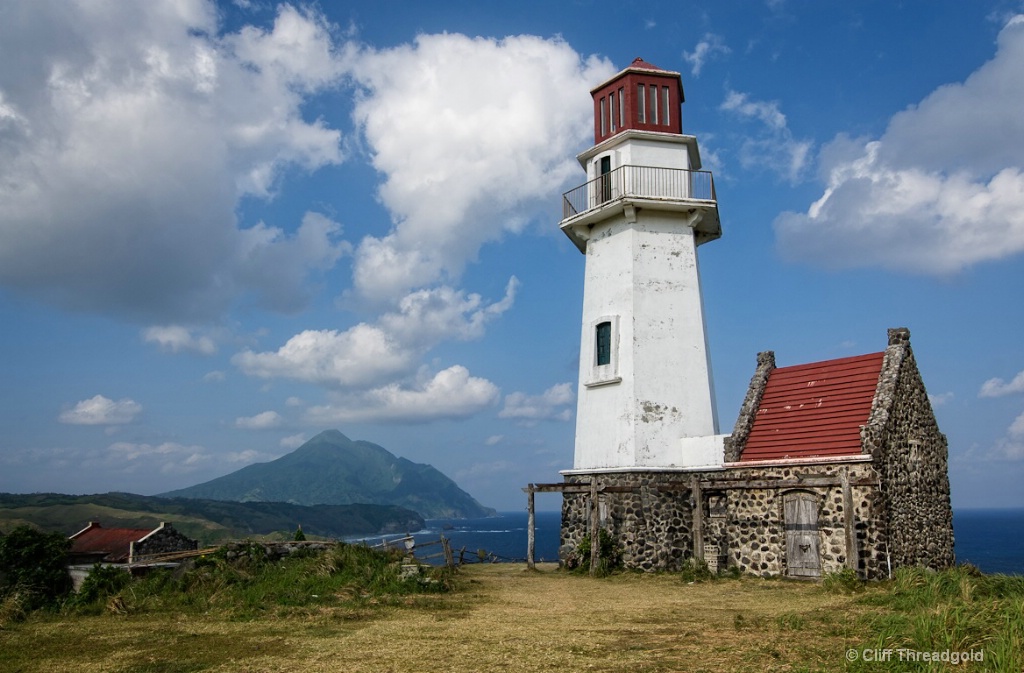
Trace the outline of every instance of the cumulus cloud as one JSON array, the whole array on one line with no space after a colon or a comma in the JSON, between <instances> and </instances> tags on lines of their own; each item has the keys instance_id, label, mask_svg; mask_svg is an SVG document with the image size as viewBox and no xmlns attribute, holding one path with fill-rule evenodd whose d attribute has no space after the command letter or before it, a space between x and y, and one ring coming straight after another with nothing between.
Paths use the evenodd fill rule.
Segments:
<instances>
[{"instance_id":1,"label":"cumulus cloud","mask_svg":"<svg viewBox=\"0 0 1024 673\"><path fill-rule=\"evenodd\" d=\"M984 454L984 459L999 461L1024 461L1024 413L1020 413L1011 424L1004 435L995 441L991 449Z\"/></svg>"},{"instance_id":2,"label":"cumulus cloud","mask_svg":"<svg viewBox=\"0 0 1024 673\"><path fill-rule=\"evenodd\" d=\"M1024 371L1020 371L1009 383L1000 378L993 378L985 381L982 385L978 395L983 398L999 397L1014 394L1024 393Z\"/></svg>"},{"instance_id":3,"label":"cumulus cloud","mask_svg":"<svg viewBox=\"0 0 1024 673\"><path fill-rule=\"evenodd\" d=\"M264 378L288 378L337 388L375 386L395 377L408 374L415 370L419 359L427 350L447 339L467 340L481 338L486 324L509 309L513 305L518 282L513 276L507 284L505 296L497 302L487 303L479 296L445 286L414 291L400 300L395 311L383 314L375 324L360 323L347 330L307 330L292 337L278 351L257 353L248 349L234 356L231 361L248 375Z\"/></svg>"},{"instance_id":4,"label":"cumulus cloud","mask_svg":"<svg viewBox=\"0 0 1024 673\"><path fill-rule=\"evenodd\" d=\"M314 11L282 5L272 26L265 30L249 26L233 34L221 34L215 4L206 0L121 5L80 1L40 1L22 4L0 26L0 172L0 286L60 305L158 323L209 318L219 313L240 293L255 292L267 306L293 308L299 303L306 270L324 267L345 250L332 241L338 229L319 222L305 223L293 237L264 225L240 230L234 214L240 197L271 197L285 169L312 170L342 161L339 132L301 114L306 97L339 81L344 68L326 21ZM280 279L279 286L257 279Z\"/></svg>"},{"instance_id":5,"label":"cumulus cloud","mask_svg":"<svg viewBox=\"0 0 1024 673\"><path fill-rule=\"evenodd\" d=\"M322 425L351 422L380 422L384 421L414 423L446 419L466 418L496 403L499 397L499 389L488 380L472 376L464 366L456 365L438 372L432 378L422 369L415 383L409 386L393 383L358 394L336 397L331 404L311 407L305 416L309 422Z\"/></svg>"},{"instance_id":6,"label":"cumulus cloud","mask_svg":"<svg viewBox=\"0 0 1024 673\"><path fill-rule=\"evenodd\" d=\"M418 36L414 43L381 50L365 48L353 57L351 75L362 91L353 113L371 151L374 167L385 177L378 194L395 222L387 235L366 237L355 253L354 282L359 296L377 300L403 295L410 289L457 277L484 243L521 229L532 213L545 212L568 181L580 179L579 168L571 158L592 131L592 107L587 93L593 84L615 74L610 62L592 57L584 60L562 40L520 35L499 40L444 34Z\"/></svg>"},{"instance_id":7,"label":"cumulus cloud","mask_svg":"<svg viewBox=\"0 0 1024 673\"><path fill-rule=\"evenodd\" d=\"M238 417L235 421L235 427L242 429L257 430L263 430L276 428L282 425L284 419L275 411L269 410L250 417Z\"/></svg>"},{"instance_id":8,"label":"cumulus cloud","mask_svg":"<svg viewBox=\"0 0 1024 673\"><path fill-rule=\"evenodd\" d=\"M112 400L102 395L97 395L89 399L78 402L73 407L62 412L57 419L62 423L77 425L120 425L132 422L142 411L142 406L129 398L123 398L117 401Z\"/></svg>"},{"instance_id":9,"label":"cumulus cloud","mask_svg":"<svg viewBox=\"0 0 1024 673\"><path fill-rule=\"evenodd\" d=\"M166 442L158 444L127 442L119 442L108 446L105 462L117 465L120 472L131 472L155 469L164 475L192 473L199 469L212 460L212 456L204 447L197 445L185 445L173 442Z\"/></svg>"},{"instance_id":10,"label":"cumulus cloud","mask_svg":"<svg viewBox=\"0 0 1024 673\"><path fill-rule=\"evenodd\" d=\"M288 436L281 439L279 444L282 448L291 449L296 449L307 441L306 437L302 432L297 434Z\"/></svg>"},{"instance_id":11,"label":"cumulus cloud","mask_svg":"<svg viewBox=\"0 0 1024 673\"><path fill-rule=\"evenodd\" d=\"M916 105L894 115L881 139L837 137L821 153L821 171L827 187L805 213L784 212L774 222L779 249L786 258L840 268L874 266L921 274L951 274L985 261L1001 259L1024 252L1024 162L1018 149L1024 145L1024 118L1019 114L1024 98L1024 82L1019 69L1024 59L1024 15L1009 20L998 36L996 55L961 82L941 86Z\"/></svg>"},{"instance_id":12,"label":"cumulus cloud","mask_svg":"<svg viewBox=\"0 0 1024 673\"><path fill-rule=\"evenodd\" d=\"M944 392L946 393L928 394L928 399L933 407L943 406L954 399L954 392Z\"/></svg>"},{"instance_id":13,"label":"cumulus cloud","mask_svg":"<svg viewBox=\"0 0 1024 673\"><path fill-rule=\"evenodd\" d=\"M504 406L498 417L520 419L527 421L550 420L569 421L572 416L572 410L566 407L575 401L572 384L567 382L554 385L539 395L532 396L519 392L511 393L505 397Z\"/></svg>"},{"instance_id":14,"label":"cumulus cloud","mask_svg":"<svg viewBox=\"0 0 1024 673\"><path fill-rule=\"evenodd\" d=\"M746 120L757 122L760 128L755 135L745 138L741 144L739 157L742 166L749 170L766 168L792 183L798 182L803 176L807 168L813 143L807 140L796 139L789 128L786 118L776 101L759 101L751 99L748 94L730 90L720 106L721 110L733 113Z\"/></svg>"},{"instance_id":15,"label":"cumulus cloud","mask_svg":"<svg viewBox=\"0 0 1024 673\"><path fill-rule=\"evenodd\" d=\"M731 53L731 49L725 44L723 38L716 34L710 33L706 33L694 48L692 52L683 51L683 56L684 60L691 65L691 74L697 78L707 60L718 54L726 55Z\"/></svg>"},{"instance_id":16,"label":"cumulus cloud","mask_svg":"<svg viewBox=\"0 0 1024 673\"><path fill-rule=\"evenodd\" d=\"M205 335L195 335L188 328L178 325L168 325L164 326L153 326L142 330L142 337L145 342L157 344L161 350L172 353L187 352L192 352L204 355L213 355L217 349L213 339Z\"/></svg>"}]
</instances>

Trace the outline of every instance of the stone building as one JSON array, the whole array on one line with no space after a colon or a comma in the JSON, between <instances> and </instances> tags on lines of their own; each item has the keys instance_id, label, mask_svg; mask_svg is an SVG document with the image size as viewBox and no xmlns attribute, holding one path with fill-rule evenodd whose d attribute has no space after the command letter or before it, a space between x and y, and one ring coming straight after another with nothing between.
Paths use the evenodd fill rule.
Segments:
<instances>
[{"instance_id":1,"label":"stone building","mask_svg":"<svg viewBox=\"0 0 1024 673\"><path fill-rule=\"evenodd\" d=\"M70 536L72 544L67 556L69 574L77 591L95 564L114 565L133 572L141 571L154 567L172 567L177 564L157 563L151 562L151 557L170 553L197 550L198 542L177 531L171 523L161 523L156 529L116 528L103 528L99 522L89 522L87 527Z\"/></svg>"},{"instance_id":2,"label":"stone building","mask_svg":"<svg viewBox=\"0 0 1024 673\"><path fill-rule=\"evenodd\" d=\"M529 494L544 490L563 493L561 558L571 559L583 538L604 529L619 546L626 567L677 570L690 558L761 575L812 577L849 567L865 578L879 578L904 565L947 566L954 562L946 440L938 428L905 328L891 329L885 351L855 357L777 368L771 352L761 353L732 435L719 433L704 325L697 247L722 236L713 177L702 170L695 137L682 134L679 109L684 95L680 75L639 60L594 89L595 145L578 156L590 181L564 195L561 228L586 257L575 457L561 484L529 485Z\"/></svg>"}]
</instances>

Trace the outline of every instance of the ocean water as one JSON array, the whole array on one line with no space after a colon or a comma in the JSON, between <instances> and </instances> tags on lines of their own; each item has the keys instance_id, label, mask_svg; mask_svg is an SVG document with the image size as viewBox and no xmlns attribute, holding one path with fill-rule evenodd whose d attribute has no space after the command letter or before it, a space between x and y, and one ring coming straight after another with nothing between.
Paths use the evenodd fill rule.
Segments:
<instances>
[{"instance_id":1,"label":"ocean water","mask_svg":"<svg viewBox=\"0 0 1024 673\"><path fill-rule=\"evenodd\" d=\"M527 512L502 512L498 516L478 519L428 520L424 529L413 534L416 541L416 554L422 558L441 553L440 546L428 544L439 540L442 534L448 539L456 556L463 550L466 562L476 562L482 557L487 562L524 562L527 550ZM1009 510L954 510L955 551L958 563L969 562L988 573L1024 574L1024 509ZM537 561L557 561L560 529L560 512L536 512L535 557ZM370 545L387 541L391 544L401 544L398 536L362 538ZM426 560L441 563L441 557Z\"/></svg>"}]
</instances>

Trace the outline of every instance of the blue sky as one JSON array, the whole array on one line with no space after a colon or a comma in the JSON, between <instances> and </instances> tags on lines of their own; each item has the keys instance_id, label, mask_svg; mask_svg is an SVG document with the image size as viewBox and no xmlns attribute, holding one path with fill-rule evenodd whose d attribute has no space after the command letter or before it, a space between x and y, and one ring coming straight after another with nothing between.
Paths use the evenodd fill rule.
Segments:
<instances>
[{"instance_id":1,"label":"blue sky","mask_svg":"<svg viewBox=\"0 0 1024 673\"><path fill-rule=\"evenodd\" d=\"M724 236L699 251L721 429L730 432L760 350L774 350L780 366L883 350L887 328L906 325L942 430L948 435L954 508L1024 506L1024 150L1024 5L1018 2L715 3L338 3L78 2L23 0L0 8L0 491L89 493L115 490L151 494L187 486L287 453L323 429L334 428L445 472L483 503L504 510L524 507L523 485L556 480L572 463L583 258L558 229L561 193L585 181L574 156L593 143L589 89L637 57L683 75L683 131L698 136L704 166L715 174Z\"/></svg>"}]
</instances>

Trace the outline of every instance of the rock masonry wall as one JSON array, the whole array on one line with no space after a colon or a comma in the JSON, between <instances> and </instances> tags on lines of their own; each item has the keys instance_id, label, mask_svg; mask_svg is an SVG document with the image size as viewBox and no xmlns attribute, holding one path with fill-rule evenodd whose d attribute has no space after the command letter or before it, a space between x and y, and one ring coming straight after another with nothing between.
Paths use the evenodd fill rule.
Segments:
<instances>
[{"instance_id":1,"label":"rock masonry wall","mask_svg":"<svg viewBox=\"0 0 1024 673\"><path fill-rule=\"evenodd\" d=\"M910 345L909 329L889 329L889 343L885 354L880 382L868 422L862 429L862 445L879 466L882 502L890 539L889 550L893 567L921 565L935 569L946 568L955 562L948 468L948 444L945 436L940 432Z\"/></svg>"},{"instance_id":2,"label":"rock masonry wall","mask_svg":"<svg viewBox=\"0 0 1024 673\"><path fill-rule=\"evenodd\" d=\"M198 542L184 535L178 531L170 524L164 524L143 539L132 543L132 557L155 555L183 551L190 551L198 548Z\"/></svg>"},{"instance_id":3,"label":"rock masonry wall","mask_svg":"<svg viewBox=\"0 0 1024 673\"><path fill-rule=\"evenodd\" d=\"M601 485L631 489L627 492L607 492L599 494L600 525L620 544L624 567L646 570L679 570L687 560L694 557L694 506L691 479L695 477L708 484L701 488L703 510L702 527L704 548L719 551L719 557L704 559L720 568L735 567L742 572L768 577L786 574L786 548L783 497L792 490L813 493L818 503L818 527L821 573L841 571L848 564L840 470L846 468L851 485L859 574L873 579L887 573L882 503L872 463L853 463L845 465L835 464L730 469L697 473L645 472L604 473L596 475ZM589 494L564 494L560 556L566 560L588 533ZM736 485L741 482L753 483L766 480L786 482L786 486L758 488ZM827 486L792 486L802 478L835 481ZM592 475L569 475L567 483L588 484Z\"/></svg>"}]
</instances>

